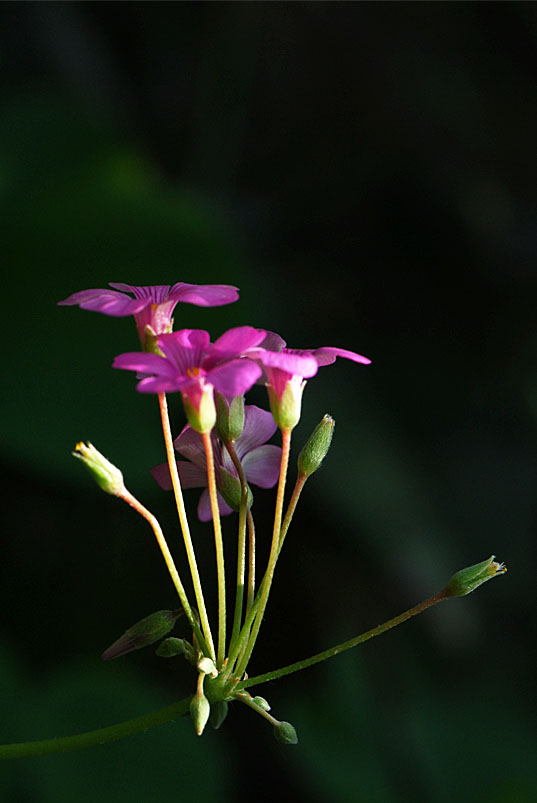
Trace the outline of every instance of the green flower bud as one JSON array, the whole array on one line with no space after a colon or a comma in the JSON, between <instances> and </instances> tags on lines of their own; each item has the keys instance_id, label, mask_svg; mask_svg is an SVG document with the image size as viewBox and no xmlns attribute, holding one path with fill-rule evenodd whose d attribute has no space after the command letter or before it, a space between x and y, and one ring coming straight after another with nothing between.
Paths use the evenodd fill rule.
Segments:
<instances>
[{"instance_id":1,"label":"green flower bud","mask_svg":"<svg viewBox=\"0 0 537 803\"><path fill-rule=\"evenodd\" d=\"M193 648L183 639L175 637L169 637L162 641L158 646L156 650L156 653L159 657L168 658L174 657L182 654L186 656L191 653Z\"/></svg>"},{"instance_id":2,"label":"green flower bud","mask_svg":"<svg viewBox=\"0 0 537 803\"><path fill-rule=\"evenodd\" d=\"M269 704L266 699L260 696L257 696L252 699L253 704L254 703L263 710L267 712L271 711L271 707Z\"/></svg>"},{"instance_id":3,"label":"green flower bud","mask_svg":"<svg viewBox=\"0 0 537 803\"><path fill-rule=\"evenodd\" d=\"M244 396L238 396L233 398L231 404L221 393L215 393L215 400L217 415L216 427L220 438L225 442L237 440L243 432L244 424Z\"/></svg>"},{"instance_id":4,"label":"green flower bud","mask_svg":"<svg viewBox=\"0 0 537 803\"><path fill-rule=\"evenodd\" d=\"M219 701L212 704L210 714L210 722L214 730L216 730L220 728L228 714L228 703L225 701Z\"/></svg>"},{"instance_id":5,"label":"green flower bud","mask_svg":"<svg viewBox=\"0 0 537 803\"><path fill-rule=\"evenodd\" d=\"M227 504L236 512L240 509L242 490L240 480L225 469L221 467L218 474L218 489ZM247 506L249 509L253 503L253 495L248 485Z\"/></svg>"},{"instance_id":6,"label":"green flower bud","mask_svg":"<svg viewBox=\"0 0 537 803\"><path fill-rule=\"evenodd\" d=\"M288 744L292 745L298 743L298 737L295 728L288 722L282 721L274 726L274 735L276 740L284 744Z\"/></svg>"},{"instance_id":7,"label":"green flower bud","mask_svg":"<svg viewBox=\"0 0 537 803\"><path fill-rule=\"evenodd\" d=\"M445 592L447 597L462 596L467 594L473 591L485 582L500 574L504 574L507 570L504 564L494 561L494 554L489 559L464 569L454 574L446 587Z\"/></svg>"},{"instance_id":8,"label":"green flower bud","mask_svg":"<svg viewBox=\"0 0 537 803\"><path fill-rule=\"evenodd\" d=\"M298 459L298 470L300 475L308 477L319 468L330 447L332 439L335 423L334 419L326 413L321 421L314 430L300 453Z\"/></svg>"},{"instance_id":9,"label":"green flower bud","mask_svg":"<svg viewBox=\"0 0 537 803\"><path fill-rule=\"evenodd\" d=\"M90 443L79 442L75 447L75 451L72 452L73 456L82 461L102 490L112 495L119 496L125 491L123 476L121 471L111 463Z\"/></svg>"},{"instance_id":10,"label":"green flower bud","mask_svg":"<svg viewBox=\"0 0 537 803\"><path fill-rule=\"evenodd\" d=\"M198 691L193 697L190 704L190 713L197 735L201 735L206 725L210 715L210 703L202 692Z\"/></svg>"},{"instance_id":11,"label":"green flower bud","mask_svg":"<svg viewBox=\"0 0 537 803\"><path fill-rule=\"evenodd\" d=\"M109 660L150 645L158 641L173 628L176 620L181 613L167 610L162 610L145 617L130 628L108 648L102 654L102 660Z\"/></svg>"}]
</instances>

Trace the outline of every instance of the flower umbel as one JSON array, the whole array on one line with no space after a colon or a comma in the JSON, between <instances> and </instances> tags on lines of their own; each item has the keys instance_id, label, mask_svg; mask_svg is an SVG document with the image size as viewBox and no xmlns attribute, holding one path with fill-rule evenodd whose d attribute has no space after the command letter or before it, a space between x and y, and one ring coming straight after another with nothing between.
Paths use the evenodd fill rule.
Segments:
<instances>
[{"instance_id":1,"label":"flower umbel","mask_svg":"<svg viewBox=\"0 0 537 803\"><path fill-rule=\"evenodd\" d=\"M146 346L147 334L158 335L172 331L172 314L178 302L204 307L225 305L238 300L238 288L227 285L197 285L180 282L173 285L141 286L133 286L122 283L109 283L113 290L103 289L91 289L78 292L59 302L59 305L77 305L82 309L95 311L115 317L134 315L142 347ZM133 298L127 294L132 292Z\"/></svg>"},{"instance_id":2,"label":"flower umbel","mask_svg":"<svg viewBox=\"0 0 537 803\"><path fill-rule=\"evenodd\" d=\"M247 481L262 488L272 488L278 480L282 448L266 443L276 431L276 425L271 414L254 405L246 405L244 409L245 415L244 427L242 433L235 443L235 449L244 470ZM201 521L209 521L212 517L209 495L207 488L208 483L205 452L201 436L187 425L174 442L175 450L187 460L176 462L183 488L205 487L198 505L198 516ZM225 447L217 438L213 431L212 435L217 484L219 490L218 499L220 515L228 515L240 506L241 488L235 467ZM152 469L151 473L162 488L169 491L172 486L168 464L164 463Z\"/></svg>"}]
</instances>

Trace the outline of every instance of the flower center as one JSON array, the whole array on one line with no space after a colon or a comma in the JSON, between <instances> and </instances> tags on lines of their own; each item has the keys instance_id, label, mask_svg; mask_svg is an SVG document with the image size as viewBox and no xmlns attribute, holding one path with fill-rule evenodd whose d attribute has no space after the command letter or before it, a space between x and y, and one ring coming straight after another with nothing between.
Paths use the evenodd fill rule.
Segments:
<instances>
[{"instance_id":1,"label":"flower center","mask_svg":"<svg viewBox=\"0 0 537 803\"><path fill-rule=\"evenodd\" d=\"M201 376L201 368L197 367L194 367L187 369L187 374L190 378L197 379Z\"/></svg>"}]
</instances>

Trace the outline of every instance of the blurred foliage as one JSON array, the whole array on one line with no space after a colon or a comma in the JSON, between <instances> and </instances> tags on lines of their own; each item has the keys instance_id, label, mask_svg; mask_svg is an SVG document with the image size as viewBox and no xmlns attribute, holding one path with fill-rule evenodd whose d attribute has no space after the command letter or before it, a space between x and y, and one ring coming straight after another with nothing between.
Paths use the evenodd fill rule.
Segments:
<instances>
[{"instance_id":1,"label":"blurred foliage","mask_svg":"<svg viewBox=\"0 0 537 803\"><path fill-rule=\"evenodd\" d=\"M24 803L82 800L160 800L171 794L189 800L263 800L330 801L529 801L537 798L534 686L536 620L534 586L537 393L536 270L537 9L526 3L6 3L0 5L0 185L5 327L2 460L5 498L0 586L3 611L2 739L23 740L95 727L163 705L191 691L192 677L146 651L97 669L100 651L137 619L176 602L146 523L92 487L69 453L79 439L89 439L123 470L129 486L159 515L183 569L170 497L156 489L147 469L163 459L156 400L135 394L133 377L109 370L114 355L137 347L134 325L54 304L75 291L120 280L128 283L219 282L239 285L241 302L221 309L176 308L176 325L220 332L232 325L251 324L281 332L291 346L339 345L372 357L370 368L339 361L308 383L294 454L326 411L336 418L335 440L322 469L307 486L280 563L252 674L280 666L363 631L437 590L456 570L496 553L510 574L465 600L450 602L354 654L263 688L276 714L297 726L299 745L284 748L251 712L234 707L222 730L196 739L185 721L102 749L2 766L3 800ZM208 529L193 522L202 575L211 586L215 570ZM268 536L261 524L271 513L270 494L258 492L256 502L261 566ZM175 430L184 424L179 405L172 405ZM266 405L262 388L251 399ZM233 561L230 520L227 551Z\"/></svg>"}]
</instances>

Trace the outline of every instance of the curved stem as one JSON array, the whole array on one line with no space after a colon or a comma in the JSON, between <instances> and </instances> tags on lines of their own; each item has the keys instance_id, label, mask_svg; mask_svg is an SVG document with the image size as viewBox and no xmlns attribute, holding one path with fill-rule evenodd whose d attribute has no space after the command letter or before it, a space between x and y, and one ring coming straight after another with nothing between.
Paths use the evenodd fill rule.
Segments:
<instances>
[{"instance_id":1,"label":"curved stem","mask_svg":"<svg viewBox=\"0 0 537 803\"><path fill-rule=\"evenodd\" d=\"M244 673L254 648L268 600L279 549L285 487L290 450L291 430L282 430L282 449L281 464L275 511L271 549L267 568L262 584L259 605L246 648L240 659L234 672L235 676L239 677Z\"/></svg>"},{"instance_id":2,"label":"curved stem","mask_svg":"<svg viewBox=\"0 0 537 803\"><path fill-rule=\"evenodd\" d=\"M158 395L162 426L169 469L179 518L191 574L203 632L205 637L200 643L206 646L210 657L216 660L214 645L206 608L194 550L191 538L175 456L165 393L159 393Z\"/></svg>"},{"instance_id":3,"label":"curved stem","mask_svg":"<svg viewBox=\"0 0 537 803\"><path fill-rule=\"evenodd\" d=\"M205 643L199 626L195 618L182 583L166 541L165 537L158 521L154 515L146 508L125 488L117 497L121 499L127 503L149 523L154 533L182 605L191 627L199 641L203 644Z\"/></svg>"},{"instance_id":4,"label":"curved stem","mask_svg":"<svg viewBox=\"0 0 537 803\"><path fill-rule=\"evenodd\" d=\"M70 751L114 741L149 729L153 727L189 714L190 696L178 702L154 712L103 728L66 737L54 738L38 741L0 745L0 759L5 759L45 755Z\"/></svg>"},{"instance_id":5,"label":"curved stem","mask_svg":"<svg viewBox=\"0 0 537 803\"><path fill-rule=\"evenodd\" d=\"M218 641L217 664L218 670L222 667L225 659L226 641L226 607L224 553L216 484L212 443L210 433L203 433L202 437L205 449L207 468L208 484L214 531L217 568L218 592Z\"/></svg>"},{"instance_id":6,"label":"curved stem","mask_svg":"<svg viewBox=\"0 0 537 803\"><path fill-rule=\"evenodd\" d=\"M307 668L347 650L377 636L398 625L443 600L448 598L445 589L401 614L374 628L356 637L308 658L279 669L256 676L240 682L235 687L236 691L261 684Z\"/></svg>"}]
</instances>

